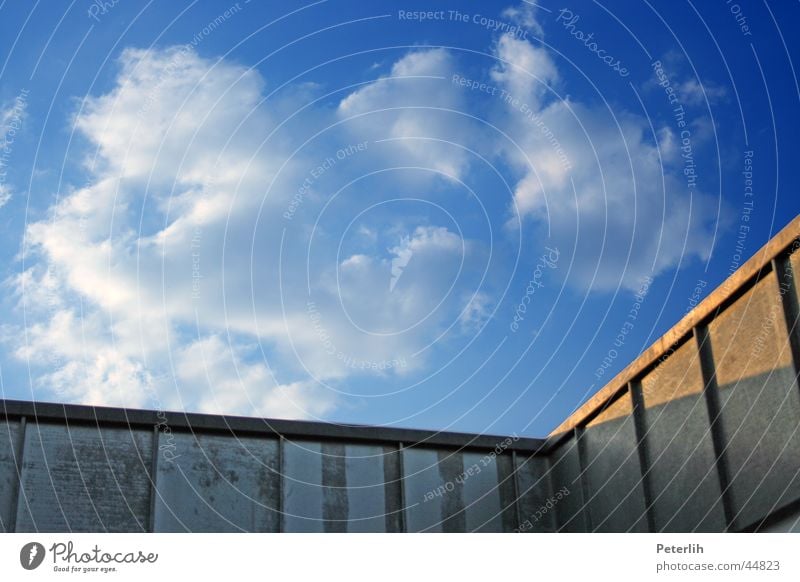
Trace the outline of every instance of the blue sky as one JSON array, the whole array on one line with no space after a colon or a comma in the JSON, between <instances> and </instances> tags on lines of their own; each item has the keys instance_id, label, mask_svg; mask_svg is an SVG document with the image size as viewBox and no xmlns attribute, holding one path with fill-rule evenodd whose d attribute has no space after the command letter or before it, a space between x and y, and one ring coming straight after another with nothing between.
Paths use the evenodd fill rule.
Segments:
<instances>
[{"instance_id":1,"label":"blue sky","mask_svg":"<svg viewBox=\"0 0 800 582\"><path fill-rule=\"evenodd\" d=\"M798 84L793 62L799 42L788 26L800 17L797 3L574 2L569 5L495 2L138 3L120 2L6 2L0 5L0 384L3 397L480 432L542 436L653 342L798 213Z\"/></svg>"}]
</instances>

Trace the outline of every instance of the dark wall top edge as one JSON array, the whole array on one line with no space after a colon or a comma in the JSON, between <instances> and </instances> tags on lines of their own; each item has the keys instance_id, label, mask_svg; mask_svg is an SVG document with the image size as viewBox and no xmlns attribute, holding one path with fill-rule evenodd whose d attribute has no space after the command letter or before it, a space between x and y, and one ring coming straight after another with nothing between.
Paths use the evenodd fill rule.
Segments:
<instances>
[{"instance_id":1,"label":"dark wall top edge","mask_svg":"<svg viewBox=\"0 0 800 582\"><path fill-rule=\"evenodd\" d=\"M152 429L159 425L163 431L233 434L238 435L265 435L290 439L305 439L338 440L362 444L403 444L405 448L430 446L485 450L497 447L497 451L514 451L531 454L544 452L545 439L527 438L514 439L513 435L483 435L385 427L334 424L330 423L176 412L11 400L0 400L0 419L12 420L24 416L28 422L48 422L73 425L88 424L102 427L117 426Z\"/></svg>"}]
</instances>

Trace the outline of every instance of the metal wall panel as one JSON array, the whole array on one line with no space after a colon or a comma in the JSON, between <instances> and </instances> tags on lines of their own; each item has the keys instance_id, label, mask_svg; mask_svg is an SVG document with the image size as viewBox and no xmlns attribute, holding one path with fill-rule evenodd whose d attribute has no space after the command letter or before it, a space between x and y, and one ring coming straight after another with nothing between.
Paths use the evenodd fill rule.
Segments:
<instances>
[{"instance_id":1,"label":"metal wall panel","mask_svg":"<svg viewBox=\"0 0 800 582\"><path fill-rule=\"evenodd\" d=\"M18 491L17 462L16 456L19 450L20 428L20 422L0 420L0 532L13 531L13 523L16 512L16 503Z\"/></svg>"},{"instance_id":2,"label":"metal wall panel","mask_svg":"<svg viewBox=\"0 0 800 582\"><path fill-rule=\"evenodd\" d=\"M395 449L379 446L345 445L345 472L349 511L347 517L347 532L400 532L401 498L399 476L398 455Z\"/></svg>"},{"instance_id":3,"label":"metal wall panel","mask_svg":"<svg viewBox=\"0 0 800 582\"><path fill-rule=\"evenodd\" d=\"M587 462L583 467L591 531L610 532L647 531L647 514L644 500L643 479L638 454L632 406L630 394L626 394L605 408L599 415L589 422L579 441L582 457Z\"/></svg>"},{"instance_id":4,"label":"metal wall panel","mask_svg":"<svg viewBox=\"0 0 800 582\"><path fill-rule=\"evenodd\" d=\"M150 500L150 473L153 431L138 431L115 427L70 426L28 423L25 435L21 490L18 503L17 531L65 532L76 531L142 532L147 529Z\"/></svg>"},{"instance_id":5,"label":"metal wall panel","mask_svg":"<svg viewBox=\"0 0 800 582\"><path fill-rule=\"evenodd\" d=\"M407 531L418 532L467 531L463 510L462 485L457 478L463 473L463 462L460 453L454 450L414 449L403 449L404 486L406 509L405 513Z\"/></svg>"},{"instance_id":6,"label":"metal wall panel","mask_svg":"<svg viewBox=\"0 0 800 582\"><path fill-rule=\"evenodd\" d=\"M556 500L551 483L551 473L548 460L545 456L518 456L516 458L516 473L518 492L519 531L525 533L551 532L556 531L556 522L555 517L558 503L565 502L571 491Z\"/></svg>"},{"instance_id":7,"label":"metal wall panel","mask_svg":"<svg viewBox=\"0 0 800 582\"><path fill-rule=\"evenodd\" d=\"M463 454L464 467L461 477L463 481L463 498L466 527L466 531L475 532L495 532L512 531L516 525L514 485L510 455L493 455L490 451L485 454L469 452Z\"/></svg>"},{"instance_id":8,"label":"metal wall panel","mask_svg":"<svg viewBox=\"0 0 800 582\"><path fill-rule=\"evenodd\" d=\"M321 486L322 474L322 464L321 443L285 440L283 447L283 465L282 469L283 487L283 530L289 532L324 532L323 506L324 500Z\"/></svg>"},{"instance_id":9,"label":"metal wall panel","mask_svg":"<svg viewBox=\"0 0 800 582\"><path fill-rule=\"evenodd\" d=\"M708 325L721 409L721 425L730 480L730 490L735 527L743 527L800 497L800 433L797 429L800 422L800 399L781 299L775 273L770 272Z\"/></svg>"},{"instance_id":10,"label":"metal wall panel","mask_svg":"<svg viewBox=\"0 0 800 582\"><path fill-rule=\"evenodd\" d=\"M398 460L395 450L389 447L335 443L318 443L306 441L285 441L284 450L284 530L291 532L371 532L400 531L400 496Z\"/></svg>"},{"instance_id":11,"label":"metal wall panel","mask_svg":"<svg viewBox=\"0 0 800 582\"><path fill-rule=\"evenodd\" d=\"M490 450L482 452L414 448L403 450L404 477L403 482L406 505L406 522L408 531L444 531L509 532L515 530L517 517L515 486L510 453L497 454Z\"/></svg>"},{"instance_id":12,"label":"metal wall panel","mask_svg":"<svg viewBox=\"0 0 800 582\"><path fill-rule=\"evenodd\" d=\"M565 488L569 494L555 506L556 530L564 532L577 533L589 531L588 513L584 491L584 477L580 461L580 455L577 438L573 436L558 446L549 456L551 488L555 490Z\"/></svg>"},{"instance_id":13,"label":"metal wall panel","mask_svg":"<svg viewBox=\"0 0 800 582\"><path fill-rule=\"evenodd\" d=\"M714 532L724 530L726 526L708 410L704 390L704 384L696 343L692 339L679 347L641 380L641 390L644 412L645 441L648 450L649 468L648 477L652 492L654 524L656 531L677 532L704 531Z\"/></svg>"},{"instance_id":14,"label":"metal wall panel","mask_svg":"<svg viewBox=\"0 0 800 582\"><path fill-rule=\"evenodd\" d=\"M154 506L154 530L161 532L277 532L279 527L279 486L278 439L239 437L197 433L159 434L159 456L157 462L157 493Z\"/></svg>"}]
</instances>

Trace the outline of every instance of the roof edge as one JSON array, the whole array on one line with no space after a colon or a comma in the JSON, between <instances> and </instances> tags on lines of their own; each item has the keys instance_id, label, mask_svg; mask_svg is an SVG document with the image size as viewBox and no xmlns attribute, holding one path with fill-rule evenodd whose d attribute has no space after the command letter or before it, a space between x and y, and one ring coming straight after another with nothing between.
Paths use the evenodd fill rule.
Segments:
<instances>
[{"instance_id":1,"label":"roof edge","mask_svg":"<svg viewBox=\"0 0 800 582\"><path fill-rule=\"evenodd\" d=\"M367 444L402 444L404 448L424 446L433 446L472 449L496 449L532 454L542 451L547 439L523 438L513 435L490 435L359 425L351 425L306 421L153 410L0 399L0 420L24 417L40 422L49 422L103 426L117 426L154 429L160 426L162 431L211 432L293 439L343 440Z\"/></svg>"}]
</instances>

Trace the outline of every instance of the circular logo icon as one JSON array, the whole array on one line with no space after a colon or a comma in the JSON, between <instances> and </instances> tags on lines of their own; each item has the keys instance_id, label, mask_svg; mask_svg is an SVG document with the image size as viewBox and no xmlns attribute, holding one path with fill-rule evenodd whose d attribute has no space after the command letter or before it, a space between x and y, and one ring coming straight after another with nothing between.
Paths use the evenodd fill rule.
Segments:
<instances>
[{"instance_id":1,"label":"circular logo icon","mask_svg":"<svg viewBox=\"0 0 800 582\"><path fill-rule=\"evenodd\" d=\"M30 542L23 546L20 552L20 562L23 568L27 570L33 570L40 566L45 557L45 549L42 544L35 542Z\"/></svg>"}]
</instances>

